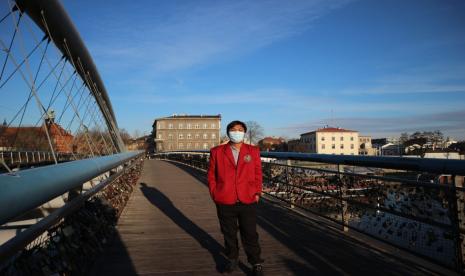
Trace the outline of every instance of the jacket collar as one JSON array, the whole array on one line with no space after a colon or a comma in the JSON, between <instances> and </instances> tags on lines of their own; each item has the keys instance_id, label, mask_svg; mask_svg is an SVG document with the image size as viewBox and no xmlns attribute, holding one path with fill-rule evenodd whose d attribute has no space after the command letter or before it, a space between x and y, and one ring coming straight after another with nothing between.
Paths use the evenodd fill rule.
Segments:
<instances>
[{"instance_id":1,"label":"jacket collar","mask_svg":"<svg viewBox=\"0 0 465 276\"><path fill-rule=\"evenodd\" d=\"M225 144L224 149L223 147L224 153L227 157L233 166L237 166L235 164L234 158L231 147L230 143L226 143L228 144Z\"/></svg>"},{"instance_id":2,"label":"jacket collar","mask_svg":"<svg viewBox=\"0 0 465 276\"><path fill-rule=\"evenodd\" d=\"M249 149L249 145L243 143L240 150L238 158L237 166L238 168L244 164L244 156L250 153ZM226 143L224 149L223 149L225 154L230 161L233 166L236 166L230 143Z\"/></svg>"}]
</instances>

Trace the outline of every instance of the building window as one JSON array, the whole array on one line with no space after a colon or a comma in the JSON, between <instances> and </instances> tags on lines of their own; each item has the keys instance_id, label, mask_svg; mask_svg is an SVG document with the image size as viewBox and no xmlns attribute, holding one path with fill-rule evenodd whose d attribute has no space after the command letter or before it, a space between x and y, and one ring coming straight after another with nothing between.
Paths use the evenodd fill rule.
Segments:
<instances>
[{"instance_id":1,"label":"building window","mask_svg":"<svg viewBox=\"0 0 465 276\"><path fill-rule=\"evenodd\" d=\"M171 123L168 125L169 129L173 129L173 124Z\"/></svg>"},{"instance_id":2,"label":"building window","mask_svg":"<svg viewBox=\"0 0 465 276\"><path fill-rule=\"evenodd\" d=\"M157 125L157 129L160 129L161 127L161 125L158 121Z\"/></svg>"},{"instance_id":3,"label":"building window","mask_svg":"<svg viewBox=\"0 0 465 276\"><path fill-rule=\"evenodd\" d=\"M208 139L208 134L204 133L206 134L203 134L203 139Z\"/></svg>"},{"instance_id":4,"label":"building window","mask_svg":"<svg viewBox=\"0 0 465 276\"><path fill-rule=\"evenodd\" d=\"M170 144L172 143L168 144L168 150L172 150L173 148L172 144Z\"/></svg>"},{"instance_id":5,"label":"building window","mask_svg":"<svg viewBox=\"0 0 465 276\"><path fill-rule=\"evenodd\" d=\"M325 137L323 137L325 136L321 137L321 141L325 141Z\"/></svg>"},{"instance_id":6,"label":"building window","mask_svg":"<svg viewBox=\"0 0 465 276\"><path fill-rule=\"evenodd\" d=\"M179 143L178 145L178 149L184 149L184 147L183 143Z\"/></svg>"},{"instance_id":7,"label":"building window","mask_svg":"<svg viewBox=\"0 0 465 276\"><path fill-rule=\"evenodd\" d=\"M216 139L216 134L214 133L211 134L211 139Z\"/></svg>"},{"instance_id":8,"label":"building window","mask_svg":"<svg viewBox=\"0 0 465 276\"><path fill-rule=\"evenodd\" d=\"M351 149L354 149L354 144L351 144Z\"/></svg>"},{"instance_id":9,"label":"building window","mask_svg":"<svg viewBox=\"0 0 465 276\"><path fill-rule=\"evenodd\" d=\"M191 148L191 143L187 143L187 144L186 148L189 149Z\"/></svg>"},{"instance_id":10,"label":"building window","mask_svg":"<svg viewBox=\"0 0 465 276\"><path fill-rule=\"evenodd\" d=\"M332 140L333 141L335 141L335 137L333 135Z\"/></svg>"},{"instance_id":11,"label":"building window","mask_svg":"<svg viewBox=\"0 0 465 276\"><path fill-rule=\"evenodd\" d=\"M181 122L178 126L179 129L183 129L183 124Z\"/></svg>"},{"instance_id":12,"label":"building window","mask_svg":"<svg viewBox=\"0 0 465 276\"><path fill-rule=\"evenodd\" d=\"M203 125L203 129L207 129L207 124L205 122Z\"/></svg>"},{"instance_id":13,"label":"building window","mask_svg":"<svg viewBox=\"0 0 465 276\"><path fill-rule=\"evenodd\" d=\"M216 128L216 124L214 123L212 123L211 126L212 129L215 129Z\"/></svg>"},{"instance_id":14,"label":"building window","mask_svg":"<svg viewBox=\"0 0 465 276\"><path fill-rule=\"evenodd\" d=\"M168 139L173 139L173 134L169 134L168 137Z\"/></svg>"},{"instance_id":15,"label":"building window","mask_svg":"<svg viewBox=\"0 0 465 276\"><path fill-rule=\"evenodd\" d=\"M343 141L344 139L344 137L342 135L340 138L340 141Z\"/></svg>"},{"instance_id":16,"label":"building window","mask_svg":"<svg viewBox=\"0 0 465 276\"><path fill-rule=\"evenodd\" d=\"M162 139L162 134L158 134L158 139Z\"/></svg>"},{"instance_id":17,"label":"building window","mask_svg":"<svg viewBox=\"0 0 465 276\"><path fill-rule=\"evenodd\" d=\"M344 149L344 145L342 143L340 146L340 149Z\"/></svg>"},{"instance_id":18,"label":"building window","mask_svg":"<svg viewBox=\"0 0 465 276\"><path fill-rule=\"evenodd\" d=\"M195 129L199 129L200 127L200 125L198 124L196 124L194 125Z\"/></svg>"},{"instance_id":19,"label":"building window","mask_svg":"<svg viewBox=\"0 0 465 276\"><path fill-rule=\"evenodd\" d=\"M199 143L195 143L195 149L199 149Z\"/></svg>"},{"instance_id":20,"label":"building window","mask_svg":"<svg viewBox=\"0 0 465 276\"><path fill-rule=\"evenodd\" d=\"M354 137L350 137L350 141L354 141Z\"/></svg>"},{"instance_id":21,"label":"building window","mask_svg":"<svg viewBox=\"0 0 465 276\"><path fill-rule=\"evenodd\" d=\"M158 146L158 150L162 150L163 149L162 144L159 144Z\"/></svg>"},{"instance_id":22,"label":"building window","mask_svg":"<svg viewBox=\"0 0 465 276\"><path fill-rule=\"evenodd\" d=\"M196 134L195 135L195 139L200 139L200 135L198 133Z\"/></svg>"},{"instance_id":23,"label":"building window","mask_svg":"<svg viewBox=\"0 0 465 276\"><path fill-rule=\"evenodd\" d=\"M184 135L183 134L179 134L179 139L184 139Z\"/></svg>"},{"instance_id":24,"label":"building window","mask_svg":"<svg viewBox=\"0 0 465 276\"><path fill-rule=\"evenodd\" d=\"M189 122L187 125L187 129L191 129L192 127L192 126Z\"/></svg>"},{"instance_id":25,"label":"building window","mask_svg":"<svg viewBox=\"0 0 465 276\"><path fill-rule=\"evenodd\" d=\"M325 149L325 144L322 144L321 147L323 149Z\"/></svg>"},{"instance_id":26,"label":"building window","mask_svg":"<svg viewBox=\"0 0 465 276\"><path fill-rule=\"evenodd\" d=\"M335 149L335 144L332 144L332 149Z\"/></svg>"},{"instance_id":27,"label":"building window","mask_svg":"<svg viewBox=\"0 0 465 276\"><path fill-rule=\"evenodd\" d=\"M208 143L203 143L203 148L204 150L208 149Z\"/></svg>"},{"instance_id":28,"label":"building window","mask_svg":"<svg viewBox=\"0 0 465 276\"><path fill-rule=\"evenodd\" d=\"M192 139L192 135L190 133L188 134L187 135L187 139Z\"/></svg>"}]
</instances>

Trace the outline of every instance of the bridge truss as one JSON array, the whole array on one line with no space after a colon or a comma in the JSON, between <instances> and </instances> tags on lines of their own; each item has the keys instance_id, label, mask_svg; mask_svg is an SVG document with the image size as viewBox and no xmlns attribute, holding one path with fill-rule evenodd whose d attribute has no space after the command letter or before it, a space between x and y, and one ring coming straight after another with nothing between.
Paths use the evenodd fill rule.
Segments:
<instances>
[{"instance_id":1,"label":"bridge truss","mask_svg":"<svg viewBox=\"0 0 465 276\"><path fill-rule=\"evenodd\" d=\"M2 123L0 127L0 152L8 152L3 159L4 165L12 166L24 164L24 156L29 160L34 154L15 155L11 152L49 152L51 164L60 162L59 155L67 155L71 160L115 154L125 150L118 128L115 116L108 94L92 59L78 32L60 2L56 0L49 1L5 0L0 2L0 118Z\"/></svg>"}]
</instances>

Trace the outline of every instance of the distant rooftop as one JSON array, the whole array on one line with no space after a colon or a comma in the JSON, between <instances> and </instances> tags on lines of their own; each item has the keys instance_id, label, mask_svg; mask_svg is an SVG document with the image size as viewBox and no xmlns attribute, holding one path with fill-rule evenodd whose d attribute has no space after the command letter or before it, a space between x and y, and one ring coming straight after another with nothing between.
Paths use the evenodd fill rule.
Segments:
<instances>
[{"instance_id":1,"label":"distant rooftop","mask_svg":"<svg viewBox=\"0 0 465 276\"><path fill-rule=\"evenodd\" d=\"M179 114L173 114L173 115L165 117L158 118L155 120L166 119L183 118L221 118L221 114L215 115L197 115Z\"/></svg>"},{"instance_id":2,"label":"distant rooftop","mask_svg":"<svg viewBox=\"0 0 465 276\"><path fill-rule=\"evenodd\" d=\"M319 132L357 132L359 131L345 129L337 127L323 127L325 128L320 128L314 131L308 132L302 134L300 135L305 135L314 133Z\"/></svg>"}]
</instances>

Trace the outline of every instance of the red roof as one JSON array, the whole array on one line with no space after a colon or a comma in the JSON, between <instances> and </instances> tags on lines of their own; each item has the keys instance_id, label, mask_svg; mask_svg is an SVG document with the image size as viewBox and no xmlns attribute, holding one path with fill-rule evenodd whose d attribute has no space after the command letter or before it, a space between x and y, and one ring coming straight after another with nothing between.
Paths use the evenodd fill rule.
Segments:
<instances>
[{"instance_id":1,"label":"red roof","mask_svg":"<svg viewBox=\"0 0 465 276\"><path fill-rule=\"evenodd\" d=\"M301 134L302 135L304 135L319 132L359 132L357 131L351 130L339 128L329 127L324 127L326 128L321 128L315 131L313 131Z\"/></svg>"}]
</instances>

